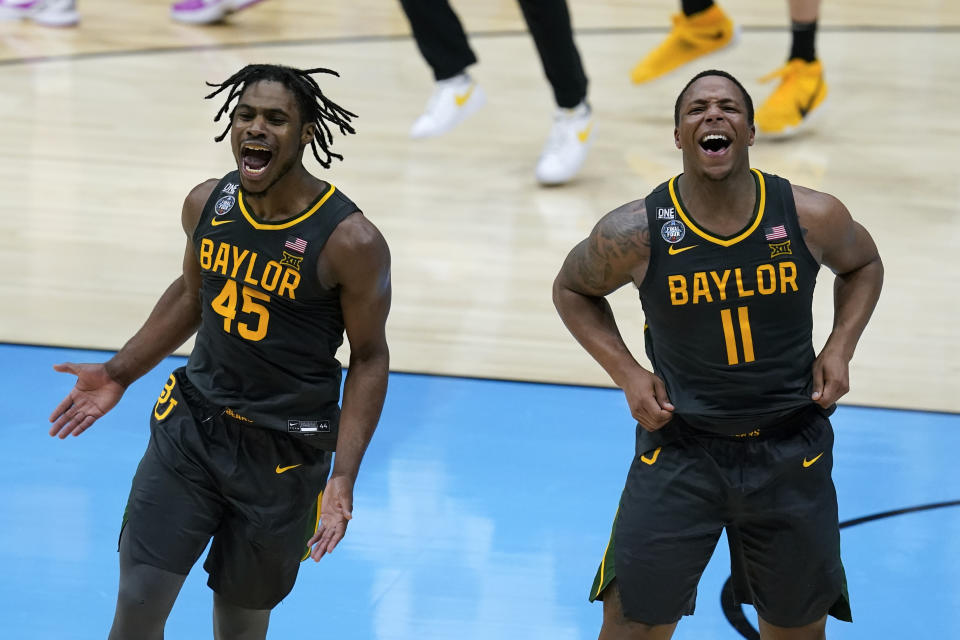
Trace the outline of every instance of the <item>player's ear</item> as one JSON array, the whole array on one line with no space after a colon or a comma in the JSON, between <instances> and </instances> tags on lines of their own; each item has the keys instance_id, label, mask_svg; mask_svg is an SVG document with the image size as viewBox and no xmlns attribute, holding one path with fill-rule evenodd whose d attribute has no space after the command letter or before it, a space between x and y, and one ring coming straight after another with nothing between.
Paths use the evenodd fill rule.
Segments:
<instances>
[{"instance_id":1,"label":"player's ear","mask_svg":"<svg viewBox=\"0 0 960 640\"><path fill-rule=\"evenodd\" d=\"M755 125L751 124L749 128L748 146L753 146L756 132Z\"/></svg>"},{"instance_id":2,"label":"player's ear","mask_svg":"<svg viewBox=\"0 0 960 640\"><path fill-rule=\"evenodd\" d=\"M301 131L301 146L305 146L309 144L314 138L316 130L316 124L311 122L303 125Z\"/></svg>"},{"instance_id":3,"label":"player's ear","mask_svg":"<svg viewBox=\"0 0 960 640\"><path fill-rule=\"evenodd\" d=\"M675 127L674 132L674 137L675 145L677 149L682 149L681 144L679 136L679 128ZM752 138L751 140L751 145L752 143Z\"/></svg>"}]
</instances>

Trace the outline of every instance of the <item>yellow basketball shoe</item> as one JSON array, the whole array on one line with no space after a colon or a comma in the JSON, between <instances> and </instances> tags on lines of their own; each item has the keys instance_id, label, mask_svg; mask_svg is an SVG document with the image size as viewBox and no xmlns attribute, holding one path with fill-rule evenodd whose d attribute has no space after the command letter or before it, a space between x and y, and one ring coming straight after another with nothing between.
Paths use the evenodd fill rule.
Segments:
<instances>
[{"instance_id":1,"label":"yellow basketball shoe","mask_svg":"<svg viewBox=\"0 0 960 640\"><path fill-rule=\"evenodd\" d=\"M824 104L828 91L824 76L822 63L818 60L808 62L799 58L793 58L783 67L761 78L760 82L768 82L777 78L781 80L779 85L755 113L755 123L760 133L772 137L787 136L797 132L801 127L809 122L812 113Z\"/></svg>"},{"instance_id":2,"label":"yellow basketball shoe","mask_svg":"<svg viewBox=\"0 0 960 640\"><path fill-rule=\"evenodd\" d=\"M716 51L736 42L738 30L728 16L716 4L708 9L689 16L682 14L672 15L673 27L665 40L634 67L631 73L632 82L636 84L645 83L661 76L699 57Z\"/></svg>"}]
</instances>

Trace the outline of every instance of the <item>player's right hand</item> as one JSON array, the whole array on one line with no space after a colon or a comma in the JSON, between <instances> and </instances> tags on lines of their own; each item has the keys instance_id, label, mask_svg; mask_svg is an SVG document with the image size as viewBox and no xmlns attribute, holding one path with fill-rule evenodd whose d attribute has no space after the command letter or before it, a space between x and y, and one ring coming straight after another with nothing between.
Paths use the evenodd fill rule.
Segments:
<instances>
[{"instance_id":1,"label":"player's right hand","mask_svg":"<svg viewBox=\"0 0 960 640\"><path fill-rule=\"evenodd\" d=\"M670 403L663 381L657 376L645 370L641 370L636 376L632 376L628 385L624 386L623 390L632 415L644 429L651 432L658 430L668 423L673 417L674 406Z\"/></svg>"},{"instance_id":2,"label":"player's right hand","mask_svg":"<svg viewBox=\"0 0 960 640\"><path fill-rule=\"evenodd\" d=\"M77 376L76 384L64 400L58 405L49 418L52 425L49 434L63 439L70 435L78 436L116 405L125 391L124 387L111 378L103 364L88 364L62 363L53 366L57 372L71 373Z\"/></svg>"}]
</instances>

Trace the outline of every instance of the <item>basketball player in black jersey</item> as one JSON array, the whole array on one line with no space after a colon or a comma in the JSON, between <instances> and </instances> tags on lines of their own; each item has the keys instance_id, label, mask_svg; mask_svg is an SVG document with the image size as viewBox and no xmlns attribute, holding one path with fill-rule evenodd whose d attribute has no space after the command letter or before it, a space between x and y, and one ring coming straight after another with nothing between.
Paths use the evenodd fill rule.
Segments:
<instances>
[{"instance_id":1,"label":"basketball player in black jersey","mask_svg":"<svg viewBox=\"0 0 960 640\"><path fill-rule=\"evenodd\" d=\"M214 638L235 640L264 639L271 609L292 589L300 562L310 554L315 561L336 548L352 515L353 486L364 453L378 421L386 392L389 356L384 332L391 294L389 250L379 231L341 191L306 171L301 158L307 145L325 169L333 158L331 126L351 134L351 114L326 98L311 74L324 71L251 64L221 84L208 98L226 90L227 99L216 119L229 111L231 142L238 170L196 186L186 197L181 218L187 241L182 273L164 293L141 329L105 364L60 364L55 369L77 375L76 386L53 412L51 436L80 435L119 401L125 389L196 332L196 342L186 367L172 373L152 410L150 442L133 481L121 528L119 596L110 640L162 639L165 622L185 578L212 537L205 565L214 594ZM334 356L346 330L351 349L341 411L339 406L341 366Z\"/></svg>"},{"instance_id":2,"label":"basketball player in black jersey","mask_svg":"<svg viewBox=\"0 0 960 640\"><path fill-rule=\"evenodd\" d=\"M836 495L831 476L833 434L828 415L848 389L848 364L880 294L884 270L874 242L837 199L749 168L748 149L754 138L752 101L742 85L724 71L706 71L694 77L677 98L675 144L682 152L684 172L641 199L612 210L568 256L554 284L554 303L568 329L623 390L632 415L638 422L636 451L590 598L605 602L600 640L670 639L681 616L693 614L697 584L723 529L728 532L735 597L757 607L763 640L811 640L823 638L827 613L850 621L850 611L840 554ZM639 365L622 340L605 296L631 281L638 289L646 321L645 341L652 372ZM818 356L812 346L812 293L820 264L835 272L833 331Z\"/></svg>"}]
</instances>

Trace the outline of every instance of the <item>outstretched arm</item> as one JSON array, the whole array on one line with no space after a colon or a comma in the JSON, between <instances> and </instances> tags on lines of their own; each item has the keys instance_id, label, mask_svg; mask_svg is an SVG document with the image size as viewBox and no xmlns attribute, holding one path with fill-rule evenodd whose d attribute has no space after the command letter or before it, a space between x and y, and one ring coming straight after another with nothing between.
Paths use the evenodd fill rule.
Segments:
<instances>
[{"instance_id":1,"label":"outstretched arm","mask_svg":"<svg viewBox=\"0 0 960 640\"><path fill-rule=\"evenodd\" d=\"M623 340L605 296L631 281L639 283L643 280L650 257L650 238L644 202L639 199L615 209L598 222L587 239L578 244L568 255L554 283L553 301L564 324L586 351L597 361L624 392L632 414L645 429L654 430L661 427L672 418L673 405L669 402L663 382L640 365L629 351Z\"/></svg>"},{"instance_id":2,"label":"outstretched arm","mask_svg":"<svg viewBox=\"0 0 960 640\"><path fill-rule=\"evenodd\" d=\"M340 224L324 248L321 271L327 270L341 287L341 304L346 332L350 347L350 358L345 382L336 453L332 473L324 493L321 508L321 525L309 543L313 548L311 555L317 562L326 553L332 552L345 533L347 523L352 517L353 488L363 456L376 428L384 402L388 381L389 356L385 328L391 300L390 255L386 242L378 230L358 211Z\"/></svg>"},{"instance_id":3,"label":"outstretched arm","mask_svg":"<svg viewBox=\"0 0 960 640\"><path fill-rule=\"evenodd\" d=\"M183 273L167 289L160 298L143 326L110 360L102 364L65 363L54 365L56 371L77 375L77 382L66 398L52 411L50 435L65 438L69 435L79 435L116 405L127 386L150 370L161 360L186 341L196 330L200 321L200 268L193 250L192 235L207 198L216 184L214 179L195 187L185 200L182 212L182 224L188 238L183 260Z\"/></svg>"},{"instance_id":4,"label":"outstretched arm","mask_svg":"<svg viewBox=\"0 0 960 640\"><path fill-rule=\"evenodd\" d=\"M855 221L842 203L830 195L795 186L794 193L800 223L808 247L816 258L836 274L834 286L834 317L833 328L813 367L813 401L826 408L833 404L849 390L849 363L853 356L858 342L878 301L883 283L884 268L875 243L865 228Z\"/></svg>"}]
</instances>

